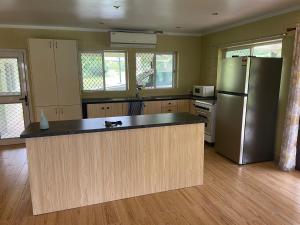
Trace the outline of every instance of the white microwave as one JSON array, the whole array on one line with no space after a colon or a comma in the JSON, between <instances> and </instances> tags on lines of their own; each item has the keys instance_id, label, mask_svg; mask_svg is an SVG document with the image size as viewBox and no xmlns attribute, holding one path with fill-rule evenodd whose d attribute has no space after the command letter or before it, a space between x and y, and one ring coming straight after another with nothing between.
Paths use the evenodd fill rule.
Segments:
<instances>
[{"instance_id":1,"label":"white microwave","mask_svg":"<svg viewBox=\"0 0 300 225\"><path fill-rule=\"evenodd\" d=\"M214 86L202 86L194 85L193 88L193 94L194 96L205 97L213 97L214 95Z\"/></svg>"}]
</instances>

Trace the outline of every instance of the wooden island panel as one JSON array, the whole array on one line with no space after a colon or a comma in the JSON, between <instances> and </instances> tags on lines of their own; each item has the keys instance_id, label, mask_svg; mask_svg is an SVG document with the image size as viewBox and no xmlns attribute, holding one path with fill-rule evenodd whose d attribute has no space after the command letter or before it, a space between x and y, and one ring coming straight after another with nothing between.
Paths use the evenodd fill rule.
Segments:
<instances>
[{"instance_id":1,"label":"wooden island panel","mask_svg":"<svg viewBox=\"0 0 300 225\"><path fill-rule=\"evenodd\" d=\"M203 184L204 131L204 124L194 124L180 125L122 130L68 135L31 138L26 139L26 144L29 163L30 182L33 210L34 215L110 201L125 198L193 186Z\"/></svg>"}]
</instances>

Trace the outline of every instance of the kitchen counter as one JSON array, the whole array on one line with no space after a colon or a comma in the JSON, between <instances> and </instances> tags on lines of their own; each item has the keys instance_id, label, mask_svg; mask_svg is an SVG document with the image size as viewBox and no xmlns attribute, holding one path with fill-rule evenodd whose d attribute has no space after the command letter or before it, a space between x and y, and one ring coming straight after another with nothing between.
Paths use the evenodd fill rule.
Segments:
<instances>
[{"instance_id":1,"label":"kitchen counter","mask_svg":"<svg viewBox=\"0 0 300 225\"><path fill-rule=\"evenodd\" d=\"M136 97L113 98L86 98L82 99L82 110L83 118L88 118L88 105L93 104L98 104L115 103L138 102L143 101L141 102L154 101L158 101L179 100L207 100L212 101L216 100L216 97L201 97L189 95L171 95L167 96L152 96L136 98Z\"/></svg>"},{"instance_id":2,"label":"kitchen counter","mask_svg":"<svg viewBox=\"0 0 300 225\"><path fill-rule=\"evenodd\" d=\"M77 120L61 121L49 122L49 130L40 130L39 123L32 123L24 130L20 136L22 138L28 138L41 137L52 136L65 135L85 133L97 132L112 131L117 130L132 129L152 127L167 126L187 124L203 123L204 122L201 118L188 113L166 113L162 114L141 115L133 116L129 116L113 117L101 118L87 119ZM105 121L122 121L122 125L114 127L109 128L105 126Z\"/></svg>"},{"instance_id":3,"label":"kitchen counter","mask_svg":"<svg viewBox=\"0 0 300 225\"><path fill-rule=\"evenodd\" d=\"M136 98L136 97L113 98L83 98L82 100L82 104L88 104L107 103L112 103L127 102L146 101L154 101L173 100L189 99L196 100L214 100L217 98L215 97L201 97L190 95L172 95L168 96L152 96Z\"/></svg>"},{"instance_id":4,"label":"kitchen counter","mask_svg":"<svg viewBox=\"0 0 300 225\"><path fill-rule=\"evenodd\" d=\"M20 137L25 138L27 153L32 206L34 215L69 209L73 208L154 193L199 185L203 185L204 135L204 123L199 117L186 113L171 113L167 114L159 114L76 120L51 122L49 130L41 131L37 122L28 126ZM106 120L111 121L122 121L122 126L112 128L108 128L104 125Z\"/></svg>"}]
</instances>

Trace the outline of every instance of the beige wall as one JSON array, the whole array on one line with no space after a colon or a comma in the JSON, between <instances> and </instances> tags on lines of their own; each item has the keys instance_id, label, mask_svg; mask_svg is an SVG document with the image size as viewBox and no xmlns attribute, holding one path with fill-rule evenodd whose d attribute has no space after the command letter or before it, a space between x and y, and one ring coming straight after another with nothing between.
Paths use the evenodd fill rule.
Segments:
<instances>
[{"instance_id":1,"label":"beige wall","mask_svg":"<svg viewBox=\"0 0 300 225\"><path fill-rule=\"evenodd\" d=\"M217 70L218 54L222 48L234 45L237 42L242 42L247 43L254 39L276 35L285 32L287 27L294 27L296 23L300 22L300 11L297 11L266 19L245 25L210 34L206 35L202 37L201 71L200 84L216 85L217 81ZM294 40L293 33L283 38L283 45L282 54L284 61L282 74L280 95L278 117L276 140L276 158L278 157L281 141L283 123L287 99L289 79L290 78Z\"/></svg>"},{"instance_id":2,"label":"beige wall","mask_svg":"<svg viewBox=\"0 0 300 225\"><path fill-rule=\"evenodd\" d=\"M176 36L158 35L158 43L157 48L151 51L163 52L164 51L176 51L178 54L178 87L174 89L154 90L145 91L144 95L157 95L180 94L185 94L192 89L192 84L199 83L200 75L200 67L201 43L198 37ZM2 29L0 31L0 48L8 48L12 49L19 48L27 50L27 42L28 38L42 38L65 39L78 40L78 46L80 51L85 50L94 50L109 49L109 37L108 33L94 32L64 31L60 30L18 29ZM136 49L127 49L128 53L129 85L130 89L125 92L108 92L88 93L84 93L82 97L111 97L130 96L135 95L135 55Z\"/></svg>"}]
</instances>

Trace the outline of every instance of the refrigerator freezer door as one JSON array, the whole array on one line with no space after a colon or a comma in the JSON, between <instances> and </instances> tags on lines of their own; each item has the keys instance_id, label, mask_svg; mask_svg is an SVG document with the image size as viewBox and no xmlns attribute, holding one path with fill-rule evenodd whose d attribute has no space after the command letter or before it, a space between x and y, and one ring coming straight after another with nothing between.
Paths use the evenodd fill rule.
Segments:
<instances>
[{"instance_id":1,"label":"refrigerator freezer door","mask_svg":"<svg viewBox=\"0 0 300 225\"><path fill-rule=\"evenodd\" d=\"M250 62L251 58L243 57L239 57L237 58L233 58L223 59L222 64L221 74L219 82L218 89L219 91L246 94L248 93L248 88L249 72Z\"/></svg>"},{"instance_id":2,"label":"refrigerator freezer door","mask_svg":"<svg viewBox=\"0 0 300 225\"><path fill-rule=\"evenodd\" d=\"M246 108L247 100L247 96L240 96L227 94L223 94L219 93L218 96L217 108L216 123L216 137L215 148L217 152L226 157L232 160L237 163L242 164L243 148L244 131Z\"/></svg>"}]
</instances>

